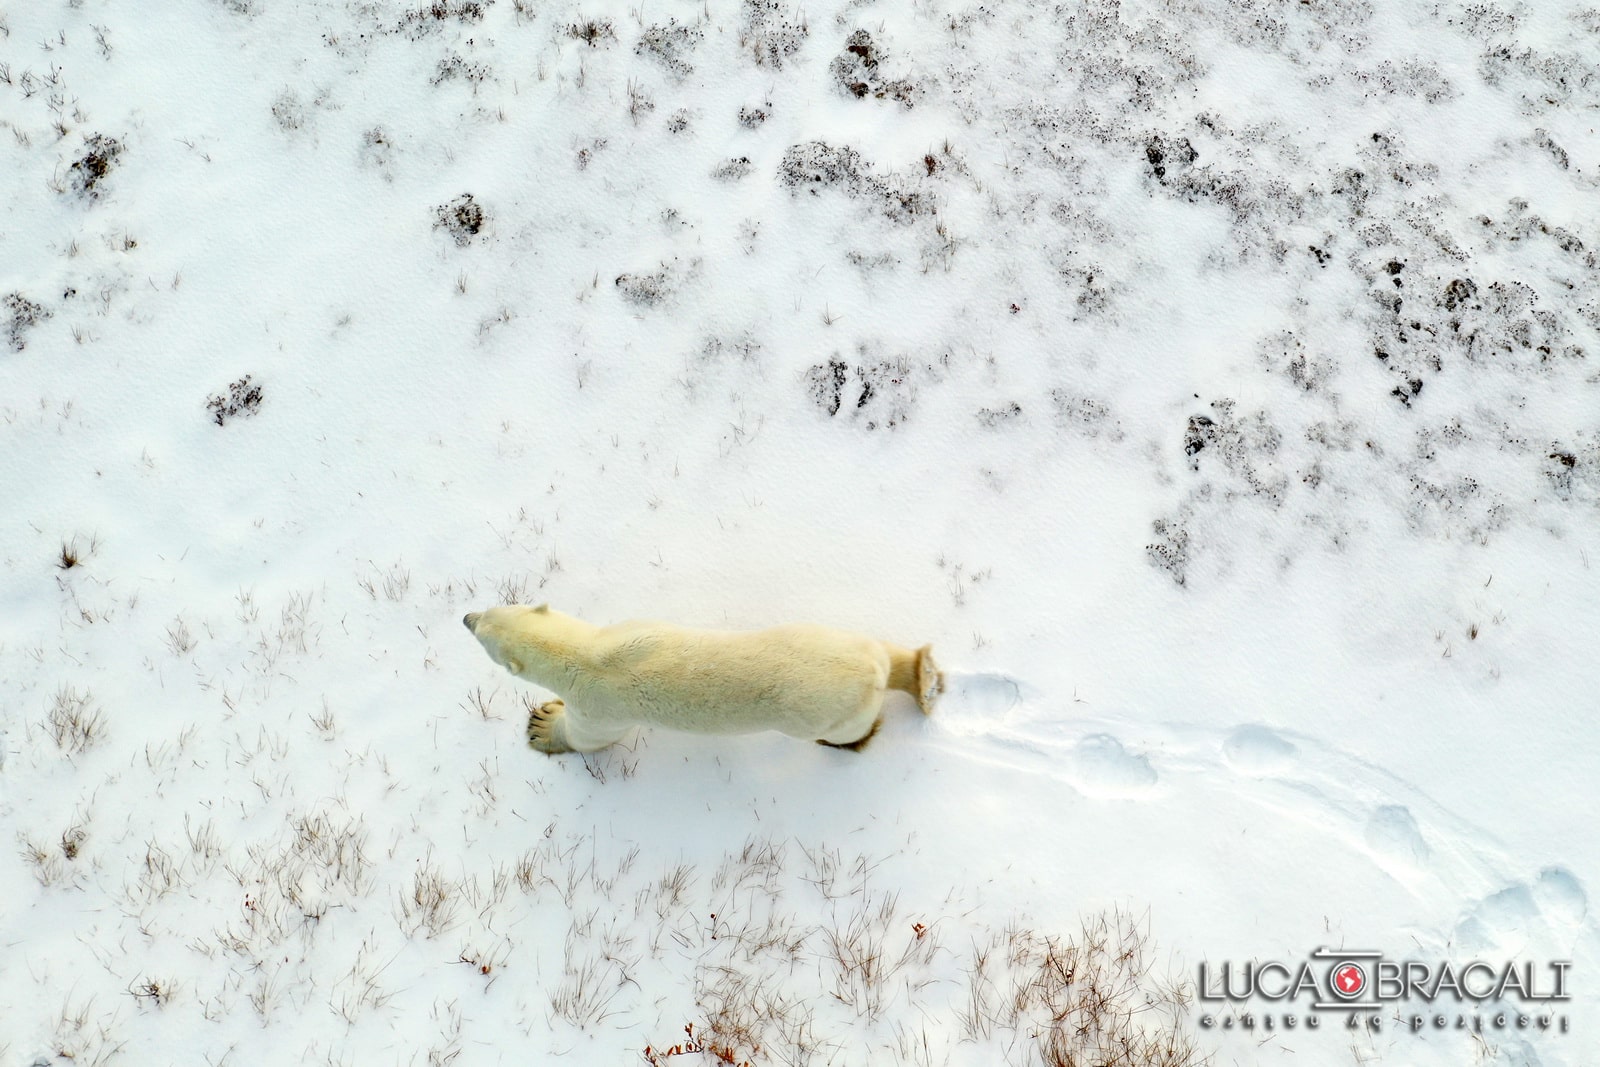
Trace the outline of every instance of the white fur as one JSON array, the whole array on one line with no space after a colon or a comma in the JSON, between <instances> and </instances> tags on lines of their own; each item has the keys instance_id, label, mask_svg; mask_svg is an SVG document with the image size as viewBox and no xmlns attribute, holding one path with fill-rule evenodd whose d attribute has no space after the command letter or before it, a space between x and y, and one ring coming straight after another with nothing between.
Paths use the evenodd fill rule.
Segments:
<instances>
[{"instance_id":1,"label":"white fur","mask_svg":"<svg viewBox=\"0 0 1600 1067\"><path fill-rule=\"evenodd\" d=\"M814 625L793 625L752 632L696 630L653 621L633 621L600 628L546 607L500 606L466 616L464 622L493 660L514 674L551 690L561 698L533 711L529 725L530 745L548 752L597 750L621 740L634 725L648 724L701 733L728 734L776 730L793 737L843 745L862 743L876 726L895 661L904 679L926 661L930 679L937 677L925 652L912 652L865 636Z\"/></svg>"}]
</instances>

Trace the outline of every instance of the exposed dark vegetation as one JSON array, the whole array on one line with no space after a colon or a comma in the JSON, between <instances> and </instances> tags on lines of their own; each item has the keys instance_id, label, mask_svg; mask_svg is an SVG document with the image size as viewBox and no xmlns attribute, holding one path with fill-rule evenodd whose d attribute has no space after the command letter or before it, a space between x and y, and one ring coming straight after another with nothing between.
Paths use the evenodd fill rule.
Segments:
<instances>
[{"instance_id":1,"label":"exposed dark vegetation","mask_svg":"<svg viewBox=\"0 0 1600 1067\"><path fill-rule=\"evenodd\" d=\"M663 24L652 25L645 30L635 47L635 54L651 56L676 77L683 78L693 72L694 68L689 58L703 39L705 34L698 28L681 24L674 18Z\"/></svg>"},{"instance_id":2,"label":"exposed dark vegetation","mask_svg":"<svg viewBox=\"0 0 1600 1067\"><path fill-rule=\"evenodd\" d=\"M1031 190L1060 185L1066 192L1039 217L1070 307L1115 323L1125 315L1124 296L1137 287L1112 249L1124 224L1095 210L1105 169L1136 165L1153 195L1217 213L1227 230L1205 253L1213 278L1247 277L1251 261L1289 265L1293 254L1309 260L1312 271L1293 283L1292 328L1257 340L1258 366L1284 391L1254 411L1222 399L1175 427L1173 456L1189 468L1184 487L1156 524L1149 559L1182 584L1200 558L1234 552L1244 509L1254 509L1262 545L1286 565L1309 541L1339 552L1363 526L1351 498L1394 508L1421 535L1486 542L1516 518L1515 503L1527 500L1528 462L1562 501L1592 495L1582 450L1572 440L1542 446L1528 399L1557 383L1592 388L1593 331L1600 330L1600 304L1573 295L1600 285L1597 237L1555 197L1543 212L1519 196L1477 217L1462 213L1451 193L1460 165L1407 145L1400 126L1381 125L1342 145L1313 145L1273 122L1247 124L1215 110L1174 122L1171 104L1207 71L1178 20L1159 15L1135 25L1119 17L1116 5L1090 2L1064 27L1058 66L1078 89L1071 107L1036 101L1005 109L1018 174ZM1467 19L1487 40L1482 78L1505 87L1529 115L1580 97L1600 103L1600 81L1579 74L1569 55L1491 42L1520 32L1517 18L1486 23L1488 7ZM1245 47L1302 58L1371 17L1370 5L1330 3L1246 23L1218 8L1219 29ZM1456 73L1420 59L1340 67L1337 77L1368 94L1432 105L1458 98L1467 88ZM1308 339L1325 335L1307 320L1347 272L1366 288L1366 303L1352 310L1358 342L1313 346ZM1530 121L1520 145L1553 176L1569 174L1575 162L1546 125ZM789 170L811 188L860 189L847 157ZM1057 426L1081 435L1105 424L1077 388L1057 395ZM947 87L968 116L983 113L985 102L954 77ZM1462 376L1470 376L1476 405L1462 406Z\"/></svg>"},{"instance_id":3,"label":"exposed dark vegetation","mask_svg":"<svg viewBox=\"0 0 1600 1067\"><path fill-rule=\"evenodd\" d=\"M493 0L435 0L428 5L407 11L401 16L397 29L411 37L417 38L436 32L446 23L453 22L462 25L478 24L483 21L488 7L492 5Z\"/></svg>"},{"instance_id":4,"label":"exposed dark vegetation","mask_svg":"<svg viewBox=\"0 0 1600 1067\"><path fill-rule=\"evenodd\" d=\"M0 299L0 308L4 308L4 325L7 342L12 351L19 352L26 348L26 334L28 330L50 317L52 313L42 305L27 298L19 292L11 292Z\"/></svg>"},{"instance_id":5,"label":"exposed dark vegetation","mask_svg":"<svg viewBox=\"0 0 1600 1067\"><path fill-rule=\"evenodd\" d=\"M76 567L81 564L84 554L76 537L62 542L56 562L57 569L68 570Z\"/></svg>"},{"instance_id":6,"label":"exposed dark vegetation","mask_svg":"<svg viewBox=\"0 0 1600 1067\"><path fill-rule=\"evenodd\" d=\"M789 13L779 0L743 0L744 22L740 32L740 43L752 56L757 64L782 69L785 60L796 54L809 34L809 26L803 15Z\"/></svg>"},{"instance_id":7,"label":"exposed dark vegetation","mask_svg":"<svg viewBox=\"0 0 1600 1067\"><path fill-rule=\"evenodd\" d=\"M788 846L753 838L706 877L680 865L638 894L696 959L683 995L695 1014L641 1050L649 1067L704 1062L730 1066L811 1063L826 1026L824 1012L836 1021L841 1011L861 1025L891 1024L888 1062L931 1065L947 1062L953 1050L971 1043L1003 1045L1007 1061L1057 1067L1199 1067L1207 1061L1190 1035L1191 983L1158 964L1147 920L1115 909L1086 916L1075 931L1050 935L1015 922L998 931L955 932L958 920L909 909L900 893L877 890L861 875L870 869L859 857L852 866L828 848L806 849L798 866ZM612 1004L606 969L571 970L553 998L557 1015L587 1019ZM956 954L957 975L938 978L941 958ZM601 947L593 934L579 945ZM818 902L826 919L811 918Z\"/></svg>"},{"instance_id":8,"label":"exposed dark vegetation","mask_svg":"<svg viewBox=\"0 0 1600 1067\"><path fill-rule=\"evenodd\" d=\"M630 303L645 307L655 307L666 301L673 291L673 271L663 263L655 272L622 273L614 279L614 286L622 297Z\"/></svg>"},{"instance_id":9,"label":"exposed dark vegetation","mask_svg":"<svg viewBox=\"0 0 1600 1067\"><path fill-rule=\"evenodd\" d=\"M1178 586L1186 585L1190 558L1190 534L1183 524L1186 514L1173 519L1159 518L1152 521L1152 530L1158 539L1146 545L1147 556L1153 564L1167 573Z\"/></svg>"},{"instance_id":10,"label":"exposed dark vegetation","mask_svg":"<svg viewBox=\"0 0 1600 1067\"><path fill-rule=\"evenodd\" d=\"M917 190L904 188L900 183L874 175L860 153L848 146L835 146L819 140L792 146L786 151L779 168L779 181L793 193L808 192L816 196L824 189L838 190L849 196L863 199L892 221L903 223L935 213L936 205L931 195Z\"/></svg>"},{"instance_id":11,"label":"exposed dark vegetation","mask_svg":"<svg viewBox=\"0 0 1600 1067\"><path fill-rule=\"evenodd\" d=\"M309 116L305 106L298 94L291 90L285 90L275 98L270 108L275 123L285 132L291 132L301 129L306 125Z\"/></svg>"},{"instance_id":12,"label":"exposed dark vegetation","mask_svg":"<svg viewBox=\"0 0 1600 1067\"><path fill-rule=\"evenodd\" d=\"M208 400L206 406L217 426L224 426L228 419L253 416L258 410L263 398L262 387L253 383L251 374L231 383L225 394L213 394Z\"/></svg>"},{"instance_id":13,"label":"exposed dark vegetation","mask_svg":"<svg viewBox=\"0 0 1600 1067\"><path fill-rule=\"evenodd\" d=\"M720 181L737 181L749 175L753 169L753 165L749 157L738 157L725 160L715 166L710 173L713 178Z\"/></svg>"},{"instance_id":14,"label":"exposed dark vegetation","mask_svg":"<svg viewBox=\"0 0 1600 1067\"><path fill-rule=\"evenodd\" d=\"M475 93L481 84L492 77L492 72L486 64L469 60L459 54L451 53L437 63L434 74L430 80L432 84L437 86L449 81L465 81Z\"/></svg>"},{"instance_id":15,"label":"exposed dark vegetation","mask_svg":"<svg viewBox=\"0 0 1600 1067\"><path fill-rule=\"evenodd\" d=\"M870 97L895 100L907 108L912 107L915 91L910 81L886 77L880 67L883 56L867 30L857 29L848 37L844 50L830 63L830 72L841 89L855 98Z\"/></svg>"},{"instance_id":16,"label":"exposed dark vegetation","mask_svg":"<svg viewBox=\"0 0 1600 1067\"><path fill-rule=\"evenodd\" d=\"M435 228L444 230L459 247L466 247L479 236L487 222L487 213L470 192L434 208Z\"/></svg>"},{"instance_id":17,"label":"exposed dark vegetation","mask_svg":"<svg viewBox=\"0 0 1600 1067\"><path fill-rule=\"evenodd\" d=\"M392 180L390 169L396 147L393 141L381 126L375 126L363 133L360 157L363 165L372 167L378 170L386 180Z\"/></svg>"},{"instance_id":18,"label":"exposed dark vegetation","mask_svg":"<svg viewBox=\"0 0 1600 1067\"><path fill-rule=\"evenodd\" d=\"M1050 395L1057 425L1091 438L1103 436L1114 442L1122 440L1124 436L1120 421L1115 418L1108 404L1097 398L1068 389L1052 389Z\"/></svg>"},{"instance_id":19,"label":"exposed dark vegetation","mask_svg":"<svg viewBox=\"0 0 1600 1067\"><path fill-rule=\"evenodd\" d=\"M981 408L974 414L980 425L987 429L995 429L1019 419L1023 414L1023 410L1020 404L1013 401L991 408Z\"/></svg>"},{"instance_id":20,"label":"exposed dark vegetation","mask_svg":"<svg viewBox=\"0 0 1600 1067\"><path fill-rule=\"evenodd\" d=\"M98 133L86 138L83 154L71 164L71 187L79 196L89 200L97 200L104 194L104 182L119 161L124 151L124 146L120 140Z\"/></svg>"},{"instance_id":21,"label":"exposed dark vegetation","mask_svg":"<svg viewBox=\"0 0 1600 1067\"><path fill-rule=\"evenodd\" d=\"M592 48L598 47L605 42L617 40L613 24L609 19L600 19L586 18L568 25L566 32L569 37L583 42Z\"/></svg>"},{"instance_id":22,"label":"exposed dark vegetation","mask_svg":"<svg viewBox=\"0 0 1600 1067\"><path fill-rule=\"evenodd\" d=\"M807 389L812 402L826 415L833 417L843 413L862 424L867 430L893 429L908 419L916 398L913 382L918 370L905 358L886 359L875 356L862 344L854 362L836 356L813 366L806 374Z\"/></svg>"},{"instance_id":23,"label":"exposed dark vegetation","mask_svg":"<svg viewBox=\"0 0 1600 1067\"><path fill-rule=\"evenodd\" d=\"M1236 413L1236 402L1230 399L1220 399L1211 403L1211 415L1195 414L1190 417L1184 439L1184 450L1190 461L1191 469L1199 470L1203 461L1210 461L1213 456L1228 473L1242 482L1249 492L1274 504L1281 503L1288 488L1288 479L1277 467L1275 458L1283 442L1282 433L1263 409L1242 416Z\"/></svg>"}]
</instances>

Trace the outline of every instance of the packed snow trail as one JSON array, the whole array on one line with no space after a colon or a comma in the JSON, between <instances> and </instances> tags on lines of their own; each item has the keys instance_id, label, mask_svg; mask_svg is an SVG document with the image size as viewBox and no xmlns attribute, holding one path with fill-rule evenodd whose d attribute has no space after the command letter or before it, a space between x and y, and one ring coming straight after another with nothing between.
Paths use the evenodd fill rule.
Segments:
<instances>
[{"instance_id":1,"label":"packed snow trail","mask_svg":"<svg viewBox=\"0 0 1600 1067\"><path fill-rule=\"evenodd\" d=\"M1177 784L1224 790L1350 843L1413 894L1430 924L1412 932L1418 947L1432 953L1515 954L1534 944L1592 955L1599 944L1582 882L1563 866L1525 857L1431 799L1401 777L1306 734L1247 723L1227 730L1179 722L1147 723L1083 715L1018 678L1002 673L946 670L946 690L930 722L932 742L944 750L1021 772L1043 775L1066 784L1087 798L1157 803Z\"/></svg>"}]
</instances>

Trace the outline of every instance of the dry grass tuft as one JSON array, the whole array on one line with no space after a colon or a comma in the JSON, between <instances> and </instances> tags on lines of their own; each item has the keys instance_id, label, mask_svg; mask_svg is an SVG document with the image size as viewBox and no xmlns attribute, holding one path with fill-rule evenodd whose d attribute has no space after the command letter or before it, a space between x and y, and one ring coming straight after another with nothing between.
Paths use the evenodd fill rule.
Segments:
<instances>
[{"instance_id":1,"label":"dry grass tuft","mask_svg":"<svg viewBox=\"0 0 1600 1067\"><path fill-rule=\"evenodd\" d=\"M104 732L103 713L95 705L90 691L80 692L73 687L64 685L54 694L46 716L45 725L58 748L67 755L75 755L85 751L102 739Z\"/></svg>"}]
</instances>

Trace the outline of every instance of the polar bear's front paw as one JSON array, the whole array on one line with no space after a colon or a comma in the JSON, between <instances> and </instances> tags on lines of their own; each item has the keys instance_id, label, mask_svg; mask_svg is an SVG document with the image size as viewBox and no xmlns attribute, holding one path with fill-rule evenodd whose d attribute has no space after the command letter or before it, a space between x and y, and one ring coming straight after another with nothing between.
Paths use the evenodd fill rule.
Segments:
<instances>
[{"instance_id":1,"label":"polar bear's front paw","mask_svg":"<svg viewBox=\"0 0 1600 1067\"><path fill-rule=\"evenodd\" d=\"M560 720L565 711L564 701L557 699L530 708L527 732L529 746L544 753L555 754L573 751L561 738Z\"/></svg>"}]
</instances>

